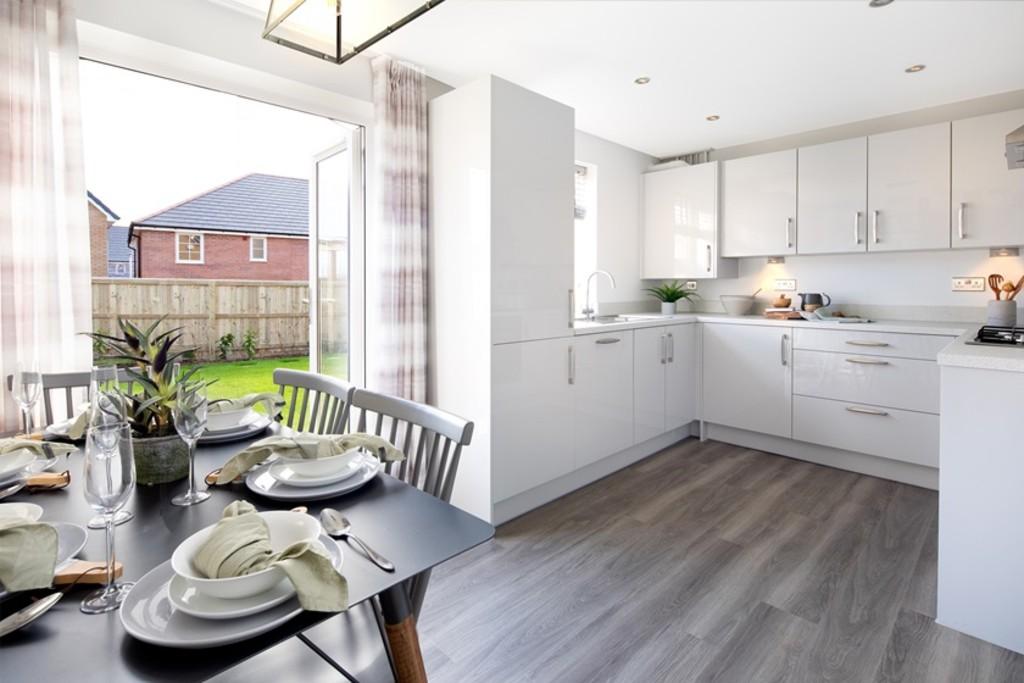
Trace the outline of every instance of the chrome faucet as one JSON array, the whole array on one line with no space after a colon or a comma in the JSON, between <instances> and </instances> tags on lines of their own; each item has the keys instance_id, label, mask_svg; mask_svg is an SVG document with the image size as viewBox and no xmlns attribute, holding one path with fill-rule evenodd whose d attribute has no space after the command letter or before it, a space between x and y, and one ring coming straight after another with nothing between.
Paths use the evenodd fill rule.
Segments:
<instances>
[{"instance_id":1,"label":"chrome faucet","mask_svg":"<svg viewBox=\"0 0 1024 683\"><path fill-rule=\"evenodd\" d=\"M596 313L596 305L592 308L590 304L591 300L590 291L591 283L594 277L599 274L606 276L609 280L612 288L616 287L615 279L609 272L602 270L596 270L587 277L586 284L586 293L585 304L582 312L587 321L593 321Z\"/></svg>"}]
</instances>

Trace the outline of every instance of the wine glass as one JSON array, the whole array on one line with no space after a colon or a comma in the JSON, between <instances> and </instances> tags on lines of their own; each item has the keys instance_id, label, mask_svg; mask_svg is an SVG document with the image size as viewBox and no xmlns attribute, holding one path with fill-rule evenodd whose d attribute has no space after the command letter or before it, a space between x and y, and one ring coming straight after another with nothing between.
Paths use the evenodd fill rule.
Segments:
<instances>
[{"instance_id":1,"label":"wine glass","mask_svg":"<svg viewBox=\"0 0 1024 683\"><path fill-rule=\"evenodd\" d=\"M208 403L206 385L200 382L178 384L176 401L172 413L174 424L179 435L189 448L189 487L187 491L172 498L171 503L178 506L188 506L198 504L210 498L210 492L196 490L195 481L195 447L206 428Z\"/></svg>"},{"instance_id":2,"label":"wine glass","mask_svg":"<svg viewBox=\"0 0 1024 683\"><path fill-rule=\"evenodd\" d=\"M127 422L127 403L121 389L119 369L115 366L98 366L92 368L89 391L89 426L99 447L111 454L118 448L122 430L113 428ZM106 529L107 521L103 514L92 517L87 523L89 529ZM133 512L121 509L114 516L114 525L120 525L134 518Z\"/></svg>"},{"instance_id":3,"label":"wine glass","mask_svg":"<svg viewBox=\"0 0 1024 683\"><path fill-rule=\"evenodd\" d=\"M24 424L24 431L26 435L31 435L33 428L33 410L41 394L41 374L36 360L24 362L18 362L12 376L11 391L14 399L21 410Z\"/></svg>"},{"instance_id":4,"label":"wine glass","mask_svg":"<svg viewBox=\"0 0 1024 683\"><path fill-rule=\"evenodd\" d=\"M121 424L88 429L84 452L85 499L93 509L103 515L106 522L106 543L107 585L87 595L80 606L81 611L88 614L96 614L108 612L118 608L134 583L117 583L114 579L115 556L114 545L115 530L114 515L130 498L135 487L135 474L131 433L129 424ZM106 429L117 430L116 448L112 450L103 445L109 435L97 433Z\"/></svg>"}]
</instances>

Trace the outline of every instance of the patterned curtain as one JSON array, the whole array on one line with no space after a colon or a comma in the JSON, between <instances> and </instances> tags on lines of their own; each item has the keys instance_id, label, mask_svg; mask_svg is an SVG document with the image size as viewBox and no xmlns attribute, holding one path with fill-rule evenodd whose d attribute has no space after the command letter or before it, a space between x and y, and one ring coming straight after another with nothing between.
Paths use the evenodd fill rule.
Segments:
<instances>
[{"instance_id":1,"label":"patterned curtain","mask_svg":"<svg viewBox=\"0 0 1024 683\"><path fill-rule=\"evenodd\" d=\"M427 116L424 72L418 68L381 55L372 61L375 119L376 160L375 167L377 193L376 232L378 236L380 309L378 326L368 337L374 340L376 388L382 392L422 402L427 398L428 291Z\"/></svg>"},{"instance_id":2,"label":"patterned curtain","mask_svg":"<svg viewBox=\"0 0 1024 683\"><path fill-rule=\"evenodd\" d=\"M0 432L18 429L18 411L5 385L17 362L37 361L42 371L87 370L91 364L91 343L77 333L91 330L91 286L89 236L79 106L77 37L71 0L1 0L0 5L0 221L0 376L2 383L0 406Z\"/></svg>"}]
</instances>

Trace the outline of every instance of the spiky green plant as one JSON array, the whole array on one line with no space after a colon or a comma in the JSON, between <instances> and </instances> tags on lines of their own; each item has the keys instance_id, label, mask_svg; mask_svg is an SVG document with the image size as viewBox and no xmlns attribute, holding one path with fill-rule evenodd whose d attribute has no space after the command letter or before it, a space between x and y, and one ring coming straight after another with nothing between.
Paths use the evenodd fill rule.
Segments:
<instances>
[{"instance_id":1,"label":"spiky green plant","mask_svg":"<svg viewBox=\"0 0 1024 683\"><path fill-rule=\"evenodd\" d=\"M207 382L191 379L198 368L189 368L176 377L174 371L175 363L193 356L195 348L176 349L175 345L183 336L179 327L156 333L164 318L159 319L144 329L127 320L119 318L117 322L121 333L120 337L99 333L85 333L106 353L105 360L121 368L125 374L125 386L124 397L127 402L128 419L134 435L140 437L168 436L175 433L172 415L179 387L184 384L188 389L200 386Z\"/></svg>"},{"instance_id":2,"label":"spiky green plant","mask_svg":"<svg viewBox=\"0 0 1024 683\"><path fill-rule=\"evenodd\" d=\"M673 303L682 300L688 300L695 297L700 298L698 293L695 291L686 290L680 281L664 282L660 286L644 289L658 300L667 303Z\"/></svg>"}]
</instances>

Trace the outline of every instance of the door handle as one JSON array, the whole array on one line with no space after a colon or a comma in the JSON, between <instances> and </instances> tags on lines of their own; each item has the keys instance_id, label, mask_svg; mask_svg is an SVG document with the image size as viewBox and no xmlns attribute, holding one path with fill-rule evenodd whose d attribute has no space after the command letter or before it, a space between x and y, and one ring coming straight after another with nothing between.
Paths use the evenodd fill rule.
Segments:
<instances>
[{"instance_id":1,"label":"door handle","mask_svg":"<svg viewBox=\"0 0 1024 683\"><path fill-rule=\"evenodd\" d=\"M781 363L784 367L788 365L787 348L787 343L789 338L789 334L783 334L780 340Z\"/></svg>"},{"instance_id":2,"label":"door handle","mask_svg":"<svg viewBox=\"0 0 1024 683\"><path fill-rule=\"evenodd\" d=\"M847 406L846 410L853 413L875 416L887 416L890 414L886 411L853 406Z\"/></svg>"},{"instance_id":3,"label":"door handle","mask_svg":"<svg viewBox=\"0 0 1024 683\"><path fill-rule=\"evenodd\" d=\"M568 346L568 384L573 385L575 382L575 355L573 346Z\"/></svg>"},{"instance_id":4,"label":"door handle","mask_svg":"<svg viewBox=\"0 0 1024 683\"><path fill-rule=\"evenodd\" d=\"M619 343L622 340L618 338L603 338L596 340L595 344L603 345Z\"/></svg>"},{"instance_id":5,"label":"door handle","mask_svg":"<svg viewBox=\"0 0 1024 683\"><path fill-rule=\"evenodd\" d=\"M575 296L574 289L568 289L568 328L574 328L575 308Z\"/></svg>"},{"instance_id":6,"label":"door handle","mask_svg":"<svg viewBox=\"0 0 1024 683\"><path fill-rule=\"evenodd\" d=\"M853 227L854 241L858 246L861 242L860 233L860 226L861 212L857 210L854 215Z\"/></svg>"},{"instance_id":7,"label":"door handle","mask_svg":"<svg viewBox=\"0 0 1024 683\"><path fill-rule=\"evenodd\" d=\"M960 202L958 209L958 236L961 240L965 239L965 225L964 223L966 206L966 202Z\"/></svg>"},{"instance_id":8,"label":"door handle","mask_svg":"<svg viewBox=\"0 0 1024 683\"><path fill-rule=\"evenodd\" d=\"M792 231L793 221L792 217L787 217L786 222L786 238L787 248L792 248L793 246Z\"/></svg>"},{"instance_id":9,"label":"door handle","mask_svg":"<svg viewBox=\"0 0 1024 683\"><path fill-rule=\"evenodd\" d=\"M663 364L667 364L667 336L664 334L660 336L660 354L661 352L660 363Z\"/></svg>"},{"instance_id":10,"label":"door handle","mask_svg":"<svg viewBox=\"0 0 1024 683\"><path fill-rule=\"evenodd\" d=\"M874 341L848 340L844 342L848 345L867 347L887 347L891 345L886 342Z\"/></svg>"},{"instance_id":11,"label":"door handle","mask_svg":"<svg viewBox=\"0 0 1024 683\"><path fill-rule=\"evenodd\" d=\"M866 365L890 365L889 361L881 360L876 360L857 358L846 358L845 361L849 363L859 364Z\"/></svg>"},{"instance_id":12,"label":"door handle","mask_svg":"<svg viewBox=\"0 0 1024 683\"><path fill-rule=\"evenodd\" d=\"M707 264L707 272L710 273L712 272L712 247L709 243L706 248Z\"/></svg>"},{"instance_id":13,"label":"door handle","mask_svg":"<svg viewBox=\"0 0 1024 683\"><path fill-rule=\"evenodd\" d=\"M670 333L667 335L668 339L668 356L667 363L674 363L674 335Z\"/></svg>"},{"instance_id":14,"label":"door handle","mask_svg":"<svg viewBox=\"0 0 1024 683\"><path fill-rule=\"evenodd\" d=\"M872 241L877 244L880 240L879 239L879 232L878 227L879 217L880 211L876 209L872 213Z\"/></svg>"}]
</instances>

